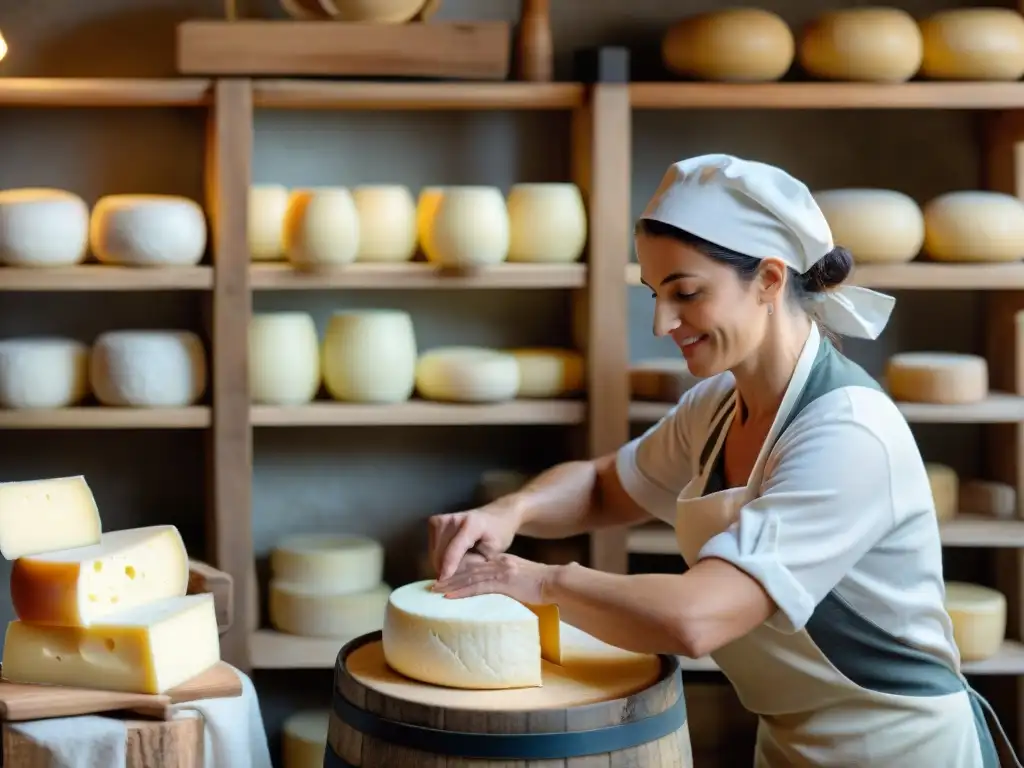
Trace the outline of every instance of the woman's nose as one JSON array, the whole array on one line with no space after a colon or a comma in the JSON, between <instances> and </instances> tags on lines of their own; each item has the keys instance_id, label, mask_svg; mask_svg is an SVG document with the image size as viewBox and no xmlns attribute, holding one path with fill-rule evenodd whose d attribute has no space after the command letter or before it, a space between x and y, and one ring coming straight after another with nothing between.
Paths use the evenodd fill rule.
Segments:
<instances>
[{"instance_id":1,"label":"woman's nose","mask_svg":"<svg viewBox=\"0 0 1024 768\"><path fill-rule=\"evenodd\" d=\"M681 326L681 320L675 311L670 307L658 301L655 306L653 328L653 332L656 337L663 337L669 335Z\"/></svg>"}]
</instances>

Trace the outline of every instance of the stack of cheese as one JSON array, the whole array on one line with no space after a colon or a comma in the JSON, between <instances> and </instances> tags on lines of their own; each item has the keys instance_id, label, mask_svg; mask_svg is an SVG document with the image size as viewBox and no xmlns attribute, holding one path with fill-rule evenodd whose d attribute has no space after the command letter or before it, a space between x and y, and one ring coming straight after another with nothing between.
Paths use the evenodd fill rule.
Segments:
<instances>
[{"instance_id":1,"label":"stack of cheese","mask_svg":"<svg viewBox=\"0 0 1024 768\"><path fill-rule=\"evenodd\" d=\"M101 519L93 496L83 476L0 484L0 555L14 562L11 578L11 599L18 619L8 625L2 659L3 678L10 681L153 694L165 692L208 670L220 660L218 630L212 594L188 595L188 556L176 527L167 525L102 533Z\"/></svg>"},{"instance_id":2,"label":"stack of cheese","mask_svg":"<svg viewBox=\"0 0 1024 768\"><path fill-rule=\"evenodd\" d=\"M1017 490L1007 483L977 479L962 481L955 469L945 464L928 462L926 468L934 501L937 518L941 522L946 522L955 518L962 514L1005 519L1015 519L1017 515Z\"/></svg>"}]
</instances>

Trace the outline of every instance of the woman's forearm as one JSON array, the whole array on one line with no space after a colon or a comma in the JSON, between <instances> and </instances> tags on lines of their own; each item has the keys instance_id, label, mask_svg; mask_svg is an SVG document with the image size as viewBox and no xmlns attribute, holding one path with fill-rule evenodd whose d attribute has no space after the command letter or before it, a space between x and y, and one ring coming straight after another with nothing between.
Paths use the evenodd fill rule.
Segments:
<instances>
[{"instance_id":1,"label":"woman's forearm","mask_svg":"<svg viewBox=\"0 0 1024 768\"><path fill-rule=\"evenodd\" d=\"M569 537L590 531L597 526L598 494L598 481L599 475L597 463L592 461L574 461L560 464L540 474L508 499L520 518L519 533L532 537L550 539Z\"/></svg>"}]
</instances>

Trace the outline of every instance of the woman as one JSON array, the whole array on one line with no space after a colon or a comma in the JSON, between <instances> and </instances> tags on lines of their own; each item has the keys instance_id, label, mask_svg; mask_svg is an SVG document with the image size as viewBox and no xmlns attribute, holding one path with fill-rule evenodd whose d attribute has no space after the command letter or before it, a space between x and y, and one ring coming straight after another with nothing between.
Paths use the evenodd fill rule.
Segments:
<instances>
[{"instance_id":1,"label":"woman","mask_svg":"<svg viewBox=\"0 0 1024 768\"><path fill-rule=\"evenodd\" d=\"M497 592L525 602L558 604L563 620L610 644L632 651L714 657L747 708L760 716L755 765L881 768L988 768L999 763L980 700L964 679L944 599L940 538L928 478L912 433L900 412L872 378L836 350L827 333L875 339L888 320L893 299L862 288L840 287L853 266L849 252L834 246L829 228L807 187L778 168L725 155L707 155L673 164L636 227L636 246L643 279L655 298L654 333L673 338L699 382L660 423L613 454L595 460L564 463L540 475L521 491L479 509L430 518L431 553L439 578L435 588L452 598ZM605 527L649 521L653 517L674 525L687 573L617 575L573 565L547 566L504 554L516 533L555 539Z\"/></svg>"}]
</instances>

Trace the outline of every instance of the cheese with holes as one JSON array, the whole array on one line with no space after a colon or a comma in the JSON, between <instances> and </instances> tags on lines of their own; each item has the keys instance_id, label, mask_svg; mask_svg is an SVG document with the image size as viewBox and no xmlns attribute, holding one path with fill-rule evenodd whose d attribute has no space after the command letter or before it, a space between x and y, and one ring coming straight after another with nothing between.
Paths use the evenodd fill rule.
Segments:
<instances>
[{"instance_id":1,"label":"cheese with holes","mask_svg":"<svg viewBox=\"0 0 1024 768\"><path fill-rule=\"evenodd\" d=\"M924 206L925 232L924 251L929 258L936 261L975 263L1019 261L1024 253L1024 202L1011 195L992 191L960 191L939 195Z\"/></svg>"},{"instance_id":2,"label":"cheese with holes","mask_svg":"<svg viewBox=\"0 0 1024 768\"><path fill-rule=\"evenodd\" d=\"M887 389L892 398L898 401L943 404L965 404L979 402L988 395L988 371L986 359L977 355L935 352L908 352L894 355L888 360L886 372Z\"/></svg>"},{"instance_id":3,"label":"cheese with holes","mask_svg":"<svg viewBox=\"0 0 1024 768\"><path fill-rule=\"evenodd\" d=\"M962 661L980 661L995 655L1005 639L1007 616L1007 602L1005 596L999 591L980 585L962 582L946 582L945 607L952 620L954 636Z\"/></svg>"},{"instance_id":4,"label":"cheese with holes","mask_svg":"<svg viewBox=\"0 0 1024 768\"><path fill-rule=\"evenodd\" d=\"M372 590L380 584L383 578L384 550L380 542L364 536L337 534L299 534L285 537L277 543L270 555L271 576L280 582L327 589L339 594L350 594Z\"/></svg>"},{"instance_id":5,"label":"cheese with holes","mask_svg":"<svg viewBox=\"0 0 1024 768\"><path fill-rule=\"evenodd\" d=\"M417 354L416 341L412 318L407 312L387 309L373 310L336 311L329 319L322 346L323 378L328 393L336 400L369 403L398 403L408 400L414 391Z\"/></svg>"},{"instance_id":6,"label":"cheese with holes","mask_svg":"<svg viewBox=\"0 0 1024 768\"><path fill-rule=\"evenodd\" d=\"M289 197L284 226L284 246L288 261L297 268L309 268L338 266L354 262L358 252L360 237L359 217L351 192L345 187L321 187L319 188L293 190Z\"/></svg>"},{"instance_id":7,"label":"cheese with holes","mask_svg":"<svg viewBox=\"0 0 1024 768\"><path fill-rule=\"evenodd\" d=\"M955 470L949 466L937 463L926 463L925 466L934 502L937 519L941 522L950 520L956 516L959 510L959 478Z\"/></svg>"},{"instance_id":8,"label":"cheese with holes","mask_svg":"<svg viewBox=\"0 0 1024 768\"><path fill-rule=\"evenodd\" d=\"M0 554L8 560L69 548L95 545L101 541L102 526L97 506L91 490L83 476L0 483Z\"/></svg>"},{"instance_id":9,"label":"cheese with holes","mask_svg":"<svg viewBox=\"0 0 1024 768\"><path fill-rule=\"evenodd\" d=\"M416 204L408 188L401 185L367 185L358 187L354 190L353 197L359 219L360 240L356 260L362 262L402 262L411 260L415 253L417 242L417 227Z\"/></svg>"},{"instance_id":10,"label":"cheese with holes","mask_svg":"<svg viewBox=\"0 0 1024 768\"><path fill-rule=\"evenodd\" d=\"M509 350L515 359L519 369L519 384L516 397L529 398L553 398L581 393L584 388L585 380L585 368L583 356L574 350L551 348L521 348Z\"/></svg>"},{"instance_id":11,"label":"cheese with holes","mask_svg":"<svg viewBox=\"0 0 1024 768\"><path fill-rule=\"evenodd\" d=\"M103 533L99 544L58 550L20 558L13 565L10 588L12 602L17 618L28 623L68 626L89 626L115 613L166 598L186 595L189 575L188 555L178 530L171 524Z\"/></svg>"},{"instance_id":12,"label":"cheese with holes","mask_svg":"<svg viewBox=\"0 0 1024 768\"><path fill-rule=\"evenodd\" d=\"M691 373L685 360L681 358L652 358L631 363L629 369L631 399L676 403L699 379Z\"/></svg>"},{"instance_id":13,"label":"cheese with holes","mask_svg":"<svg viewBox=\"0 0 1024 768\"><path fill-rule=\"evenodd\" d=\"M496 350L477 347L441 347L429 351L420 356L416 368L416 389L423 398L438 401L483 403L509 400L515 398L520 385L520 369L514 355Z\"/></svg>"},{"instance_id":14,"label":"cheese with holes","mask_svg":"<svg viewBox=\"0 0 1024 768\"><path fill-rule=\"evenodd\" d=\"M31 683L148 694L160 694L208 670L220 661L219 638L212 593L170 598L111 615L89 627L42 626L15 620L8 625L3 651L2 666L4 679L15 683Z\"/></svg>"},{"instance_id":15,"label":"cheese with holes","mask_svg":"<svg viewBox=\"0 0 1024 768\"><path fill-rule=\"evenodd\" d=\"M89 392L88 368L89 350L87 345L69 338L47 337L27 337L0 341L0 407L14 409L62 408L78 404Z\"/></svg>"},{"instance_id":16,"label":"cheese with holes","mask_svg":"<svg viewBox=\"0 0 1024 768\"><path fill-rule=\"evenodd\" d=\"M101 334L94 343L90 360L90 384L97 398L103 405L125 407L185 407L194 404L205 391L207 382L207 366L204 348L198 336L190 331L165 330L120 330Z\"/></svg>"},{"instance_id":17,"label":"cheese with holes","mask_svg":"<svg viewBox=\"0 0 1024 768\"><path fill-rule=\"evenodd\" d=\"M510 235L509 215L505 198L497 187L485 186L452 186L444 188L427 230L427 237L423 245L428 261L450 268L470 268L497 264L505 261L509 253Z\"/></svg>"},{"instance_id":18,"label":"cheese with holes","mask_svg":"<svg viewBox=\"0 0 1024 768\"><path fill-rule=\"evenodd\" d=\"M581 192L574 183L522 183L511 186L507 200L510 234L508 257L509 262L552 263L572 263L581 259L587 239L587 216Z\"/></svg>"},{"instance_id":19,"label":"cheese with holes","mask_svg":"<svg viewBox=\"0 0 1024 768\"><path fill-rule=\"evenodd\" d=\"M0 191L0 264L21 267L49 267L75 265L84 261L88 252L89 222L90 216L88 206L81 197L65 190L46 188L20 188Z\"/></svg>"},{"instance_id":20,"label":"cheese with holes","mask_svg":"<svg viewBox=\"0 0 1024 768\"><path fill-rule=\"evenodd\" d=\"M248 195L248 232L247 237L251 261L270 261L282 259L284 255L284 225L290 192L286 187L277 184L251 185Z\"/></svg>"},{"instance_id":21,"label":"cheese with holes","mask_svg":"<svg viewBox=\"0 0 1024 768\"><path fill-rule=\"evenodd\" d=\"M917 73L922 61L923 45L921 33L915 18L901 8L869 7L845 9L823 13L803 28L799 44L799 60L802 67L808 74L823 79L895 83L907 81Z\"/></svg>"},{"instance_id":22,"label":"cheese with holes","mask_svg":"<svg viewBox=\"0 0 1024 768\"><path fill-rule=\"evenodd\" d=\"M323 768L325 751L327 746L330 714L330 710L302 710L291 715L285 720L282 729L282 760L283 768Z\"/></svg>"},{"instance_id":23,"label":"cheese with holes","mask_svg":"<svg viewBox=\"0 0 1024 768\"><path fill-rule=\"evenodd\" d=\"M93 253L100 262L108 264L134 266L186 266L198 264L205 253L208 237L206 219L203 209L194 201L184 197L152 194L118 194L101 197L93 208L90 226L90 243Z\"/></svg>"},{"instance_id":24,"label":"cheese with holes","mask_svg":"<svg viewBox=\"0 0 1024 768\"><path fill-rule=\"evenodd\" d=\"M920 22L923 44L922 75L934 79L993 81L1016 81L1024 74L1024 19L1018 11L1005 8L953 8L934 13Z\"/></svg>"},{"instance_id":25,"label":"cheese with holes","mask_svg":"<svg viewBox=\"0 0 1024 768\"><path fill-rule=\"evenodd\" d=\"M834 241L850 251L856 263L871 264L905 263L915 258L921 250L925 239L925 221L921 208L910 196L894 190L849 188L814 192L814 198L830 226Z\"/></svg>"},{"instance_id":26,"label":"cheese with holes","mask_svg":"<svg viewBox=\"0 0 1024 768\"><path fill-rule=\"evenodd\" d=\"M1011 485L1000 482L974 479L961 483L959 489L959 502L958 506L961 513L968 514L982 515L1002 519L1013 519L1017 517L1017 490Z\"/></svg>"},{"instance_id":27,"label":"cheese with holes","mask_svg":"<svg viewBox=\"0 0 1024 768\"><path fill-rule=\"evenodd\" d=\"M277 629L289 634L307 637L350 639L382 629L391 588L384 582L362 592L336 591L333 583L325 582L318 585L290 583L272 579L269 584L268 610L271 624ZM348 585L342 582L340 588L345 590Z\"/></svg>"},{"instance_id":28,"label":"cheese with holes","mask_svg":"<svg viewBox=\"0 0 1024 768\"><path fill-rule=\"evenodd\" d=\"M308 312L292 311L254 313L250 321L248 337L248 363L251 400L256 403L280 405L296 405L308 403L314 399L321 385L320 345L313 317Z\"/></svg>"}]
</instances>

